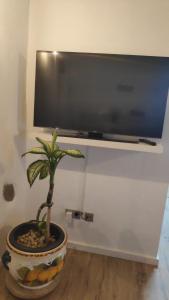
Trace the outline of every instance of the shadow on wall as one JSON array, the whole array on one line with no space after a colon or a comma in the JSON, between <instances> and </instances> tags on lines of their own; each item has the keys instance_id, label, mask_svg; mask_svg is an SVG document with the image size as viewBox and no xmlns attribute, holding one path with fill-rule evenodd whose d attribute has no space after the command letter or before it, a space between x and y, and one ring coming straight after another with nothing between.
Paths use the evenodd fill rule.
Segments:
<instances>
[{"instance_id":1,"label":"shadow on wall","mask_svg":"<svg viewBox=\"0 0 169 300\"><path fill-rule=\"evenodd\" d=\"M100 175L125 178L125 177L138 180L159 182L168 183L169 181L169 174L168 170L169 166L169 153L157 154L136 152L132 151L114 150L98 148L89 148L87 158L81 162L68 158L66 158L59 164L58 169L62 170L71 171L85 171L89 174L93 174ZM85 154L86 152L85 148L80 150ZM76 148L80 149L78 144ZM69 148L73 148L72 144Z\"/></svg>"},{"instance_id":2,"label":"shadow on wall","mask_svg":"<svg viewBox=\"0 0 169 300\"><path fill-rule=\"evenodd\" d=\"M17 125L18 129L18 133L21 133L26 131L26 62L25 58L21 55L19 56L18 69L18 89L17 113L18 118L17 116L18 123Z\"/></svg>"},{"instance_id":3,"label":"shadow on wall","mask_svg":"<svg viewBox=\"0 0 169 300\"><path fill-rule=\"evenodd\" d=\"M127 177L127 178L143 180L150 181L164 182L169 183L169 174L168 170L169 164L169 154L167 153L160 154L144 153L131 151L113 150L91 149L89 152L89 157L88 162L89 160L87 171L88 173L119 177Z\"/></svg>"},{"instance_id":4,"label":"shadow on wall","mask_svg":"<svg viewBox=\"0 0 169 300\"><path fill-rule=\"evenodd\" d=\"M134 253L136 252L137 254L144 255L145 253L145 252L139 240L135 234L130 230L125 230L119 234L118 243L118 249L122 249L130 252L131 250L130 251L131 248Z\"/></svg>"},{"instance_id":5,"label":"shadow on wall","mask_svg":"<svg viewBox=\"0 0 169 300\"><path fill-rule=\"evenodd\" d=\"M3 165L1 163L0 165L0 175L1 177L2 173L3 175L5 170Z\"/></svg>"},{"instance_id":6,"label":"shadow on wall","mask_svg":"<svg viewBox=\"0 0 169 300\"><path fill-rule=\"evenodd\" d=\"M70 238L70 243L75 241L75 247L76 249L76 241L72 239L71 241L71 231L69 234L69 230L73 230L73 229L77 230L77 236L80 232L80 239L81 239L80 243L87 245L91 245L99 249L106 249L111 252L110 253L112 256L112 250L117 256L121 253L136 253L136 255L144 256L146 254L144 249L142 246L140 241L137 236L131 230L127 230L121 231L119 235L115 236L111 232L107 232L107 235L104 231L104 228L102 228L102 231L97 228L95 228L89 224L81 224L80 229L80 230L75 226L74 226L72 222L72 225L69 225L68 231ZM102 241L99 244L98 241ZM79 239L78 241L77 243L79 243Z\"/></svg>"},{"instance_id":7,"label":"shadow on wall","mask_svg":"<svg viewBox=\"0 0 169 300\"><path fill-rule=\"evenodd\" d=\"M18 159L19 160L24 172L25 172L26 166L26 161L23 159L22 159L21 155L25 152L26 152L27 147L26 144L26 135L19 135L21 134L14 136L14 142L16 147Z\"/></svg>"},{"instance_id":8,"label":"shadow on wall","mask_svg":"<svg viewBox=\"0 0 169 300\"><path fill-rule=\"evenodd\" d=\"M4 254L3 253L6 249L6 239L7 235L11 229L11 226L7 225L6 225L2 227L1 226L0 233L0 255Z\"/></svg>"},{"instance_id":9,"label":"shadow on wall","mask_svg":"<svg viewBox=\"0 0 169 300\"><path fill-rule=\"evenodd\" d=\"M18 123L17 124L17 129L18 133L15 137L14 135L14 141L18 155L18 157L21 161L21 155L26 149L26 134L25 136L26 130L26 62L25 58L21 55L19 56L18 69L18 92L17 111L17 119Z\"/></svg>"}]
</instances>

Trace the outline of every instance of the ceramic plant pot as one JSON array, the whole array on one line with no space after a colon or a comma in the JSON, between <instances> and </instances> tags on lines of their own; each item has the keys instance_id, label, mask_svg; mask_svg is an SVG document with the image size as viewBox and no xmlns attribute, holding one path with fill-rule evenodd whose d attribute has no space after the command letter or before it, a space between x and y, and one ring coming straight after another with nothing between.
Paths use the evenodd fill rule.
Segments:
<instances>
[{"instance_id":1,"label":"ceramic plant pot","mask_svg":"<svg viewBox=\"0 0 169 300\"><path fill-rule=\"evenodd\" d=\"M35 225L34 223L24 223L19 225L9 232L7 239L7 249L2 257L2 261L5 267L9 272L11 276L15 279L18 284L25 288L30 289L38 289L49 285L56 279L63 268L66 253L67 239L67 235L65 231L61 226L51 223L50 229L51 235L55 236L56 241L50 245L46 247L40 248L29 248L19 244L16 241L18 236L25 233L30 229L33 229Z\"/></svg>"}]
</instances>

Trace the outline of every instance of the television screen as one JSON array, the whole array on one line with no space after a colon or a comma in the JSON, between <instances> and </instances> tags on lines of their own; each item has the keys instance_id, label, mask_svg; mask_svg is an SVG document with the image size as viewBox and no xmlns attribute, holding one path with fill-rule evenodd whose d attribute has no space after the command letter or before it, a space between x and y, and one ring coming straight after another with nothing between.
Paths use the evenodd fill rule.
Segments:
<instances>
[{"instance_id":1,"label":"television screen","mask_svg":"<svg viewBox=\"0 0 169 300\"><path fill-rule=\"evenodd\" d=\"M165 111L169 85L169 58L165 57L138 56L132 55L103 54L60 52L51 52L37 51L36 62L35 96L34 115L34 125L40 127L58 128L83 132L93 132L114 134L147 137L160 138L162 133Z\"/></svg>"}]
</instances>

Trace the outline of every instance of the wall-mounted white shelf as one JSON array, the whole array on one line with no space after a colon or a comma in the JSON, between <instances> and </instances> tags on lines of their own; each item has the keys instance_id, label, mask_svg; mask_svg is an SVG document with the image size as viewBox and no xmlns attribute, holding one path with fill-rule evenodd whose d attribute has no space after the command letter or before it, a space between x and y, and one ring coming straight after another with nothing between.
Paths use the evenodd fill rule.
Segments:
<instances>
[{"instance_id":1,"label":"wall-mounted white shelf","mask_svg":"<svg viewBox=\"0 0 169 300\"><path fill-rule=\"evenodd\" d=\"M100 140L87 139L71 137L65 137L59 136L57 140L59 143L77 145L87 146L111 149L115 149L131 151L145 152L152 153L156 153L158 154L163 153L163 147L161 143L157 143L157 145L153 146L141 143L138 144L132 143L108 141ZM34 138L37 136L42 138L43 139L49 140L50 139L50 135L49 133L37 132L32 132L28 134L28 138Z\"/></svg>"}]
</instances>

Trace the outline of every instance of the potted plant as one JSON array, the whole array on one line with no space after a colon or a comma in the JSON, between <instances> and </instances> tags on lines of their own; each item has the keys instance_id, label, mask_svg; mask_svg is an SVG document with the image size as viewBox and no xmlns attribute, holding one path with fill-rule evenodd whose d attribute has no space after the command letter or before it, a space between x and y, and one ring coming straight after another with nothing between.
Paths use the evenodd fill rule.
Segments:
<instances>
[{"instance_id":1,"label":"potted plant","mask_svg":"<svg viewBox=\"0 0 169 300\"><path fill-rule=\"evenodd\" d=\"M20 224L10 231L7 238L7 250L2 257L2 262L19 285L28 289L36 289L44 287L50 284L60 272L63 268L67 242L67 234L64 229L60 226L51 222L51 212L54 187L54 179L56 168L63 157L68 156L78 158L84 158L83 154L78 150L61 150L56 142L57 138L57 133L54 131L51 142L43 140L37 137L36 140L40 143L40 147L36 147L25 153L22 156L29 154L40 155L44 157L31 163L27 169L27 178L31 188L37 178L41 179L49 178L49 190L47 196L46 202L42 203L38 210L35 220ZM43 209L47 209L47 212L42 216Z\"/></svg>"}]
</instances>

